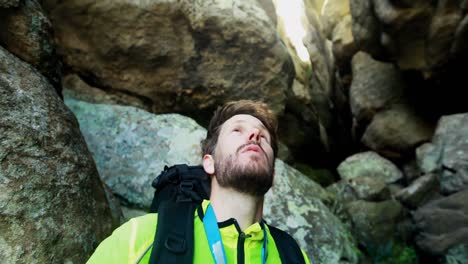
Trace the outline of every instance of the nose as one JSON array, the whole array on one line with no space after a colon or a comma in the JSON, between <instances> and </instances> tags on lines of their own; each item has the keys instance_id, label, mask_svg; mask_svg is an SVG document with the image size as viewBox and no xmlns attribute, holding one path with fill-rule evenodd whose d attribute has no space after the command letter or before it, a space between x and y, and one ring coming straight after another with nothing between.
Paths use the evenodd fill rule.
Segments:
<instances>
[{"instance_id":1,"label":"nose","mask_svg":"<svg viewBox=\"0 0 468 264\"><path fill-rule=\"evenodd\" d=\"M249 141L253 141L258 142L260 141L260 130L257 128L253 128L249 130L248 137Z\"/></svg>"}]
</instances>

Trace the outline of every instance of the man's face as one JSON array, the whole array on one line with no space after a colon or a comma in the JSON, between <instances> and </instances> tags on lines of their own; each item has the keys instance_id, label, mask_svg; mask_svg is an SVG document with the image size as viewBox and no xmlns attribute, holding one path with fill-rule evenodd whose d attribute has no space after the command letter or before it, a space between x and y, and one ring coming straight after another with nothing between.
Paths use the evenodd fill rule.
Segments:
<instances>
[{"instance_id":1,"label":"man's face","mask_svg":"<svg viewBox=\"0 0 468 264\"><path fill-rule=\"evenodd\" d=\"M233 188L241 192L257 196L263 196L273 184L273 150L270 144L270 135L268 131L260 120L250 115L240 114L242 115L236 115L227 120L221 127L216 147L213 155L216 179L221 186Z\"/></svg>"}]
</instances>

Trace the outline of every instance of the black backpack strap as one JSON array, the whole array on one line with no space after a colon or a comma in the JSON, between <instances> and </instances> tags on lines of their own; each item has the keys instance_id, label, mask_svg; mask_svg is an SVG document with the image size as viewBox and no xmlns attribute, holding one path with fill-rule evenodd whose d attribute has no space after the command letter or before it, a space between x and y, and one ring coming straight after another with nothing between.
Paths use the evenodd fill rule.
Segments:
<instances>
[{"instance_id":1,"label":"black backpack strap","mask_svg":"<svg viewBox=\"0 0 468 264\"><path fill-rule=\"evenodd\" d=\"M270 233L274 240L281 259L281 263L294 264L305 264L305 260L301 250L294 238L287 233L275 227L268 225Z\"/></svg>"},{"instance_id":2,"label":"black backpack strap","mask_svg":"<svg viewBox=\"0 0 468 264\"><path fill-rule=\"evenodd\" d=\"M202 166L189 166L185 164L179 164L169 167L165 166L164 171L152 182L152 186L156 189L150 210L151 214L159 211L158 210L160 203L170 200L187 201L189 198L192 202L199 203L204 199L208 199L210 192L210 182L209 177L205 172Z\"/></svg>"},{"instance_id":3,"label":"black backpack strap","mask_svg":"<svg viewBox=\"0 0 468 264\"><path fill-rule=\"evenodd\" d=\"M156 189L150 212L158 212L158 219L155 237L149 263L155 264L167 263L171 264L187 263L193 263L194 237L194 216L196 208L200 205L203 199L208 199L210 191L210 184L209 177L205 172L202 166L190 166L183 164L179 164L171 167L165 167L163 172L153 181L152 185Z\"/></svg>"},{"instance_id":4,"label":"black backpack strap","mask_svg":"<svg viewBox=\"0 0 468 264\"><path fill-rule=\"evenodd\" d=\"M162 263L157 260L164 260L164 263L172 264L187 263L193 263L194 233L194 215L195 209L200 205L190 202L182 202L166 201L159 204L158 215L158 219L157 228L149 263Z\"/></svg>"}]
</instances>

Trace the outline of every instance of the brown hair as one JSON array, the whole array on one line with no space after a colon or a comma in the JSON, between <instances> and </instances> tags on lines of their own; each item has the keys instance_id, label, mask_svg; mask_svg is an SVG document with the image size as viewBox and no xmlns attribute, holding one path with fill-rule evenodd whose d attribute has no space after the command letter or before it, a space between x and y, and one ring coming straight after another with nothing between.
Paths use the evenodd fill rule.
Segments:
<instances>
[{"instance_id":1,"label":"brown hair","mask_svg":"<svg viewBox=\"0 0 468 264\"><path fill-rule=\"evenodd\" d=\"M216 110L209 124L206 138L201 142L203 154L213 154L215 148L217 143L220 130L225 121L236 115L245 114L253 116L260 120L269 132L271 140L270 139L275 159L277 152L277 120L274 114L265 103L259 101L245 100L227 102L226 104Z\"/></svg>"}]
</instances>

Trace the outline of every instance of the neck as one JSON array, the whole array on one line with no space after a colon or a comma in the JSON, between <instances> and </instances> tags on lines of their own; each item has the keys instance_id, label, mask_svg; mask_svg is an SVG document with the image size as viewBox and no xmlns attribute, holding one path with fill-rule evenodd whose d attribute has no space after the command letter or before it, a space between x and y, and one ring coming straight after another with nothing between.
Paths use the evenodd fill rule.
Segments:
<instances>
[{"instance_id":1,"label":"neck","mask_svg":"<svg viewBox=\"0 0 468 264\"><path fill-rule=\"evenodd\" d=\"M221 222L233 218L237 221L242 231L243 231L248 227L256 222L260 222L262 217L263 209L263 197L257 197L242 193L239 192L230 188L223 188L217 184L215 177L212 178L210 201L218 222Z\"/></svg>"}]
</instances>

